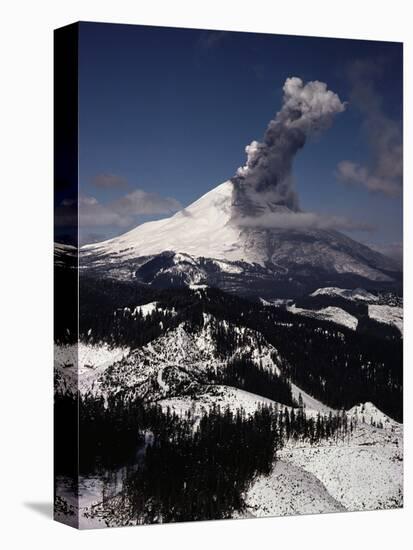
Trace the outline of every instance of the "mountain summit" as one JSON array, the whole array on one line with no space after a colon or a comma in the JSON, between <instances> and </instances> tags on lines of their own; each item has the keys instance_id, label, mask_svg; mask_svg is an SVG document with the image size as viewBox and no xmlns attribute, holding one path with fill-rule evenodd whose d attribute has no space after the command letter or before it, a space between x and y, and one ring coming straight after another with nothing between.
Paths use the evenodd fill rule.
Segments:
<instances>
[{"instance_id":1,"label":"mountain summit","mask_svg":"<svg viewBox=\"0 0 413 550\"><path fill-rule=\"evenodd\" d=\"M123 259L158 254L167 250L186 253L194 256L235 260L244 259L241 250L242 245L239 241L240 231L230 224L232 196L232 183L227 181L209 192L185 209L178 212L169 218L145 223L122 235L104 242L86 246L81 249L85 252L94 252L113 255ZM256 261L259 259L248 256L246 261Z\"/></svg>"},{"instance_id":2,"label":"mountain summit","mask_svg":"<svg viewBox=\"0 0 413 550\"><path fill-rule=\"evenodd\" d=\"M396 286L401 277L397 267L392 260L362 244L335 230L310 228L300 229L271 228L240 224L233 217L233 182L229 180L216 187L186 208L166 219L145 223L118 237L102 242L83 246L80 252L82 265L92 270L116 278L136 278L142 282L158 286L175 286L205 284L244 294L255 294L263 296L275 296L296 295L321 286L345 285L346 289L361 286L380 288ZM274 217L288 213L289 209L284 205L271 213Z\"/></svg>"}]
</instances>

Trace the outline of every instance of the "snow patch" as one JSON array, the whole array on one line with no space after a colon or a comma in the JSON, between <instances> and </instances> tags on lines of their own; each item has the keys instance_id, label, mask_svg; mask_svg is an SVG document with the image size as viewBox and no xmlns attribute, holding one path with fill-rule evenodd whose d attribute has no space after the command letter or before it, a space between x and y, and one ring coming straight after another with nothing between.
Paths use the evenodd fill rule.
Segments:
<instances>
[{"instance_id":1,"label":"snow patch","mask_svg":"<svg viewBox=\"0 0 413 550\"><path fill-rule=\"evenodd\" d=\"M285 407L269 399L243 390L228 386L222 385L211 386L206 387L204 392L197 394L196 399L186 396L169 398L160 400L158 403L165 413L168 408L181 416L186 415L190 410L195 417L209 412L214 406L219 407L223 410L228 408L234 413L243 408L247 416L253 415L260 406L265 405L270 405L284 408Z\"/></svg>"},{"instance_id":2,"label":"snow patch","mask_svg":"<svg viewBox=\"0 0 413 550\"><path fill-rule=\"evenodd\" d=\"M385 305L368 305L368 314L370 318L378 322L390 325L396 327L400 332L403 336L403 310L401 307Z\"/></svg>"},{"instance_id":3,"label":"snow patch","mask_svg":"<svg viewBox=\"0 0 413 550\"><path fill-rule=\"evenodd\" d=\"M132 314L134 317L137 313L141 313L144 318L145 318L153 313L157 308L157 302L155 301L143 305L137 306L135 308Z\"/></svg>"},{"instance_id":4,"label":"snow patch","mask_svg":"<svg viewBox=\"0 0 413 550\"><path fill-rule=\"evenodd\" d=\"M358 325L358 319L341 308L331 306L317 310L314 310L299 308L294 305L286 307L288 311L294 314L298 314L317 319L330 321L348 328L352 330L356 330Z\"/></svg>"},{"instance_id":5,"label":"snow patch","mask_svg":"<svg viewBox=\"0 0 413 550\"><path fill-rule=\"evenodd\" d=\"M350 289L344 289L336 287L326 287L315 290L310 296L313 297L323 295L334 297L340 297L352 301L360 301L368 303L372 303L380 301L378 297L362 288Z\"/></svg>"},{"instance_id":6,"label":"snow patch","mask_svg":"<svg viewBox=\"0 0 413 550\"><path fill-rule=\"evenodd\" d=\"M213 260L213 262L220 270L224 272L229 273L239 274L243 272L243 269L239 266L229 262L226 262L217 260Z\"/></svg>"}]
</instances>

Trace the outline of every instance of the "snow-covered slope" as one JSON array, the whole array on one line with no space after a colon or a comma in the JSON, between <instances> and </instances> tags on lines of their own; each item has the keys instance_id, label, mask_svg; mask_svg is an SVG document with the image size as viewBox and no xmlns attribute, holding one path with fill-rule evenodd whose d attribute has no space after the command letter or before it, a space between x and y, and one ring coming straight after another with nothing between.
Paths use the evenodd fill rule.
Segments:
<instances>
[{"instance_id":1,"label":"snow-covered slope","mask_svg":"<svg viewBox=\"0 0 413 550\"><path fill-rule=\"evenodd\" d=\"M108 367L126 357L130 353L130 348L111 347L106 344L96 345L92 345L79 342L79 345L55 345L54 357L55 379L56 387L62 390L67 390L75 392L78 390L83 393L90 391L94 392L98 384L98 380L103 374Z\"/></svg>"},{"instance_id":2,"label":"snow-covered slope","mask_svg":"<svg viewBox=\"0 0 413 550\"><path fill-rule=\"evenodd\" d=\"M295 514L326 513L347 510L372 510L401 507L403 503L403 433L402 426L385 415L369 402L352 408L347 413L353 424L353 429L344 440L326 440L314 445L291 441L278 453L278 459L273 470L269 476L261 476L253 483L246 496L248 516L289 515ZM372 418L378 423L375 427L370 424Z\"/></svg>"},{"instance_id":3,"label":"snow-covered slope","mask_svg":"<svg viewBox=\"0 0 413 550\"><path fill-rule=\"evenodd\" d=\"M145 223L118 237L99 243L82 246L80 253L80 264L85 267L97 267L110 269L113 276L135 275L137 268L165 253L174 253L173 262L167 257L167 265L161 261L156 264L158 272L172 269L172 275L176 275L176 270L192 274L186 284L204 282L217 272L232 280L238 276L244 279L244 284L251 284L250 277L264 277L280 280L294 276L306 278L328 274L368 279L377 282L393 282L392 272L397 277L398 268L393 261L363 245L336 231L320 229L288 229L239 226L232 216L233 182L226 181L183 210L166 219ZM261 268L255 273L245 275L246 265ZM205 257L212 262L208 266L204 261ZM275 219L278 212L272 212Z\"/></svg>"},{"instance_id":4,"label":"snow-covered slope","mask_svg":"<svg viewBox=\"0 0 413 550\"><path fill-rule=\"evenodd\" d=\"M182 252L197 257L201 256L220 259L233 260L260 261L258 251L251 250L247 251L243 250L239 229L229 223L231 215L232 183L227 181L217 187L183 210L168 218L143 224L119 237L104 242L82 246L82 251L87 254L108 254L131 259L141 256L155 255L167 251Z\"/></svg>"},{"instance_id":5,"label":"snow-covered slope","mask_svg":"<svg viewBox=\"0 0 413 550\"><path fill-rule=\"evenodd\" d=\"M317 310L299 308L294 305L287 306L287 310L292 313L327 321L331 321L335 323L346 327L356 331L358 324L358 319L341 308L331 306Z\"/></svg>"},{"instance_id":6,"label":"snow-covered slope","mask_svg":"<svg viewBox=\"0 0 413 550\"><path fill-rule=\"evenodd\" d=\"M367 425L363 424L357 427L348 441L338 442L314 446L288 446L280 452L280 458L316 476L326 488L329 494L348 510L373 510L402 506L403 478L403 440L401 431L395 432L389 430L373 428Z\"/></svg>"},{"instance_id":7,"label":"snow-covered slope","mask_svg":"<svg viewBox=\"0 0 413 550\"><path fill-rule=\"evenodd\" d=\"M228 408L234 413L241 408L245 411L246 415L253 415L260 405L267 405L278 406L281 405L267 398L233 387L220 385L206 387L202 393L198 393L195 400L187 396L172 397L163 399L158 402L164 411L169 409L179 415L184 416L188 411L192 411L195 416L199 416L215 407L220 407L222 411Z\"/></svg>"},{"instance_id":8,"label":"snow-covered slope","mask_svg":"<svg viewBox=\"0 0 413 550\"><path fill-rule=\"evenodd\" d=\"M291 384L292 396L293 398L298 404L300 395L304 405L307 416L316 416L318 412L323 415L327 415L331 412L334 412L334 409L324 404L320 401L315 398L304 391L299 387L293 383Z\"/></svg>"},{"instance_id":9,"label":"snow-covered slope","mask_svg":"<svg viewBox=\"0 0 413 550\"><path fill-rule=\"evenodd\" d=\"M275 464L273 470L269 476L262 476L257 479L247 493L246 498L246 504L249 517L260 517L294 515L338 512L345 511L344 506L334 499L317 476L288 460L278 459Z\"/></svg>"}]
</instances>

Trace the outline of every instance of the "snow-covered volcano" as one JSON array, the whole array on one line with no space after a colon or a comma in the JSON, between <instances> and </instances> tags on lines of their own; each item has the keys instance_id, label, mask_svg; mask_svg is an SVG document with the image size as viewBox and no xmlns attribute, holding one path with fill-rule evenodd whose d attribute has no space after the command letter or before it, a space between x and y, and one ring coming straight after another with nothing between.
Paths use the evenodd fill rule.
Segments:
<instances>
[{"instance_id":1,"label":"snow-covered volcano","mask_svg":"<svg viewBox=\"0 0 413 550\"><path fill-rule=\"evenodd\" d=\"M103 269L112 276L138 276L144 274L144 282L151 283L161 274L164 286L167 276L175 285L178 277L180 284L212 284L223 287L227 285L229 276L233 285L235 279L243 276L251 287L251 278L265 279L266 285L285 282L314 281L315 287L335 281L343 282L343 278L348 286L359 286L363 279L378 284L394 283L398 278L398 269L392 260L335 230L317 229L280 229L238 225L233 218L233 182L229 180L216 187L189 206L169 218L145 223L118 237L103 242L82 246L81 251L81 263L87 267ZM287 208L282 206L284 215ZM277 216L277 210L272 215Z\"/></svg>"},{"instance_id":2,"label":"snow-covered volcano","mask_svg":"<svg viewBox=\"0 0 413 550\"><path fill-rule=\"evenodd\" d=\"M145 223L122 235L104 242L85 246L81 249L85 252L114 255L123 259L154 255L167 251L172 251L184 253L197 257L207 257L234 261L241 260L262 263L262 257L256 251L246 249L240 229L230 223L232 198L232 183L227 181L209 192L185 209L166 219Z\"/></svg>"}]
</instances>

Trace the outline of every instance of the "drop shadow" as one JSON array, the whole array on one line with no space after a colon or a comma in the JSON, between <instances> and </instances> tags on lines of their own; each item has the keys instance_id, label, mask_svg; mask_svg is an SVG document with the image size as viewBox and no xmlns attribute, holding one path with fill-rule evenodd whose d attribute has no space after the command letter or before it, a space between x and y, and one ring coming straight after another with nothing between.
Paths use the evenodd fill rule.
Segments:
<instances>
[{"instance_id":1,"label":"drop shadow","mask_svg":"<svg viewBox=\"0 0 413 550\"><path fill-rule=\"evenodd\" d=\"M40 515L47 518L48 519L53 519L53 503L51 502L24 502L23 504L25 507L30 509L36 512Z\"/></svg>"}]
</instances>

